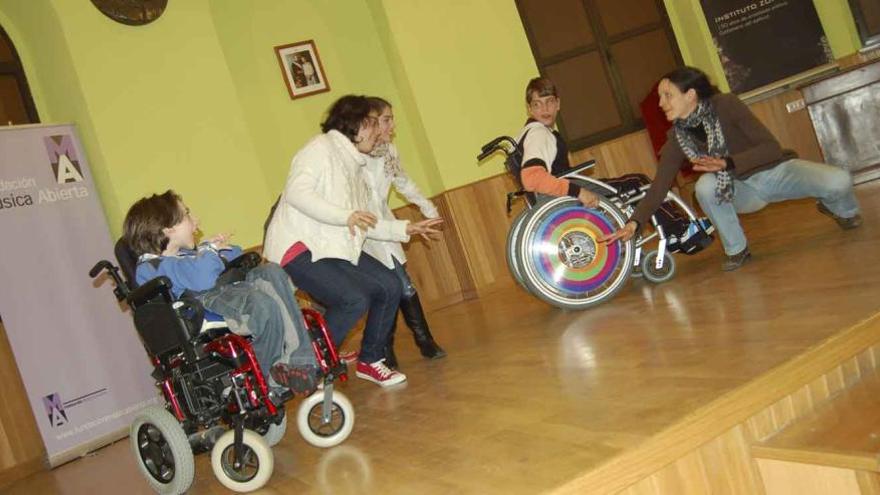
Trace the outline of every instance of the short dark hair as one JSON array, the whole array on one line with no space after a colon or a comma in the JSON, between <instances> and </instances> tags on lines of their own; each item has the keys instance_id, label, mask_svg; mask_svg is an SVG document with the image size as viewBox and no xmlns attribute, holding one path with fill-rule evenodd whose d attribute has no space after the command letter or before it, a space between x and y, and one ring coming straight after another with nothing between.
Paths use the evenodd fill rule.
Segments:
<instances>
[{"instance_id":1,"label":"short dark hair","mask_svg":"<svg viewBox=\"0 0 880 495\"><path fill-rule=\"evenodd\" d=\"M392 105L386 100L380 97L372 96L367 98L370 105L371 111L380 114L387 108L392 108Z\"/></svg>"},{"instance_id":2,"label":"short dark hair","mask_svg":"<svg viewBox=\"0 0 880 495\"><path fill-rule=\"evenodd\" d=\"M180 196L171 189L164 193L142 198L133 204L126 215L123 227L123 238L138 257L146 253L161 254L168 245L169 240L162 229L173 227L184 220L185 213L181 207L182 200Z\"/></svg>"},{"instance_id":3,"label":"short dark hair","mask_svg":"<svg viewBox=\"0 0 880 495\"><path fill-rule=\"evenodd\" d=\"M332 130L336 130L345 135L354 143L358 133L363 122L368 119L371 109L370 102L366 96L358 95L346 95L335 101L330 108L326 119L321 125L322 132L326 133Z\"/></svg>"},{"instance_id":4,"label":"short dark hair","mask_svg":"<svg viewBox=\"0 0 880 495\"><path fill-rule=\"evenodd\" d=\"M720 92L709 80L708 76L701 70L693 67L686 66L676 69L664 75L661 79L667 79L679 89L683 94L691 89L695 90L697 97L701 100L706 99Z\"/></svg>"},{"instance_id":5,"label":"short dark hair","mask_svg":"<svg viewBox=\"0 0 880 495\"><path fill-rule=\"evenodd\" d=\"M557 89L555 83L547 77L537 77L530 80L526 88L526 104L531 103L533 93L537 93L537 97L553 96L558 97Z\"/></svg>"}]
</instances>

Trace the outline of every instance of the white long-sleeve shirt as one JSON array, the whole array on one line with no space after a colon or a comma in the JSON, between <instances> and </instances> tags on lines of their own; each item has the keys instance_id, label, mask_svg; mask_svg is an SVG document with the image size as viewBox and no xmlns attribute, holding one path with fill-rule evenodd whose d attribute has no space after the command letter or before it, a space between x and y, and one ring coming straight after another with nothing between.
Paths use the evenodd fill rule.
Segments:
<instances>
[{"instance_id":1,"label":"white long-sleeve shirt","mask_svg":"<svg viewBox=\"0 0 880 495\"><path fill-rule=\"evenodd\" d=\"M332 130L310 140L293 158L285 187L267 230L264 254L269 261L279 263L288 249L297 242L303 242L311 252L313 262L323 258L339 258L357 264L366 237L387 241L406 242L410 239L406 233L407 221L393 219L380 221L365 233L356 227L354 236L350 233L347 224L348 219L355 210L370 211L370 193L364 175L365 156L359 152L347 137L338 131Z\"/></svg>"},{"instance_id":2,"label":"white long-sleeve shirt","mask_svg":"<svg viewBox=\"0 0 880 495\"><path fill-rule=\"evenodd\" d=\"M381 156L372 156L366 155L365 178L370 190L369 206L371 212L377 215L381 220L392 221L396 219L388 203L388 195L392 186L409 201L418 206L423 216L427 218L438 218L439 214L435 205L423 195L415 182L410 179L400 165L399 152L393 144L388 144L387 153ZM396 241L385 241L374 239L367 239L364 245L363 250L390 268L394 268L394 258L401 264L406 263L406 257L402 245Z\"/></svg>"}]
</instances>

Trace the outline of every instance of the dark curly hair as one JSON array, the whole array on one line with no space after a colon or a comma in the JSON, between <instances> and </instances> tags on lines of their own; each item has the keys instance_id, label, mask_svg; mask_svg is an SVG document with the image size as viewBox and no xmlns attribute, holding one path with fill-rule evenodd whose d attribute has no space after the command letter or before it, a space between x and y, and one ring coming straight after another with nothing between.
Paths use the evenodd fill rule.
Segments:
<instances>
[{"instance_id":1,"label":"dark curly hair","mask_svg":"<svg viewBox=\"0 0 880 495\"><path fill-rule=\"evenodd\" d=\"M348 137L352 142L356 142L356 137L363 122L368 119L372 107L369 100L366 96L358 95L347 95L338 99L330 108L326 119L321 125L322 132L326 133L332 130L336 130Z\"/></svg>"},{"instance_id":2,"label":"dark curly hair","mask_svg":"<svg viewBox=\"0 0 880 495\"><path fill-rule=\"evenodd\" d=\"M708 76L702 71L693 67L685 66L674 70L661 77L661 79L667 79L679 89L683 94L691 89L695 90L697 97L701 100L706 99L720 92L709 80Z\"/></svg>"},{"instance_id":3,"label":"dark curly hair","mask_svg":"<svg viewBox=\"0 0 880 495\"><path fill-rule=\"evenodd\" d=\"M139 256L146 253L161 254L168 245L169 240L162 229L173 227L182 221L187 213L181 208L182 201L181 197L171 189L162 194L142 198L133 204L126 215L123 227L123 237L131 249Z\"/></svg>"}]
</instances>

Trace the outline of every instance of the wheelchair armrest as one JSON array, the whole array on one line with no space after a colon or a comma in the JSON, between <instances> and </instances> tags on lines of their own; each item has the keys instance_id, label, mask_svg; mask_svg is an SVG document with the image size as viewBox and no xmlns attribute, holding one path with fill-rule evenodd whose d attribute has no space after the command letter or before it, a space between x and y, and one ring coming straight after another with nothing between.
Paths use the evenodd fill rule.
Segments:
<instances>
[{"instance_id":1,"label":"wheelchair armrest","mask_svg":"<svg viewBox=\"0 0 880 495\"><path fill-rule=\"evenodd\" d=\"M160 276L145 283L129 293L126 301L134 308L141 306L153 300L159 296L162 296L166 302L170 303L173 299L171 294L172 282L165 276Z\"/></svg>"},{"instance_id":2,"label":"wheelchair armrest","mask_svg":"<svg viewBox=\"0 0 880 495\"><path fill-rule=\"evenodd\" d=\"M251 269L259 265L262 261L262 257L259 253L253 252L246 252L226 264L226 270L240 268Z\"/></svg>"},{"instance_id":3,"label":"wheelchair armrest","mask_svg":"<svg viewBox=\"0 0 880 495\"><path fill-rule=\"evenodd\" d=\"M247 252L230 261L226 262L224 271L218 277L216 283L217 286L235 283L244 280L248 272L260 265L262 258L260 254L253 252Z\"/></svg>"},{"instance_id":4,"label":"wheelchair armrest","mask_svg":"<svg viewBox=\"0 0 880 495\"><path fill-rule=\"evenodd\" d=\"M558 178L561 177L566 177L572 175L578 174L595 166L596 162L595 160L589 160L589 161L582 163L571 168L565 170L553 175Z\"/></svg>"}]
</instances>

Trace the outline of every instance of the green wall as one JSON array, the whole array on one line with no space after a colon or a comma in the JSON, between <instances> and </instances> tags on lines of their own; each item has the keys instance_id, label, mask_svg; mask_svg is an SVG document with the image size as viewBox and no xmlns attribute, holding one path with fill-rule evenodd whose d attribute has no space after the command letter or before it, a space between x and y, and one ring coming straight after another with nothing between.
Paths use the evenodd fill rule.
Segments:
<instances>
[{"instance_id":1,"label":"green wall","mask_svg":"<svg viewBox=\"0 0 880 495\"><path fill-rule=\"evenodd\" d=\"M664 0L665 5L685 63L699 68L707 72L723 91L728 91L729 87L713 45L708 25L702 10L700 0ZM813 0L835 57L839 58L857 51L861 46L858 34L847 0Z\"/></svg>"},{"instance_id":2,"label":"green wall","mask_svg":"<svg viewBox=\"0 0 880 495\"><path fill-rule=\"evenodd\" d=\"M432 0L374 0L374 10L383 10L389 28L382 31L386 46L396 46L396 68L395 79L411 98L410 106L419 112L444 189L451 189L502 172L502 160L497 156L478 168L475 158L482 144L499 135L516 133L527 118L523 92L528 79L539 75L513 0L485 0L478 2L463 0L444 0L442 4Z\"/></svg>"},{"instance_id":3,"label":"green wall","mask_svg":"<svg viewBox=\"0 0 880 495\"><path fill-rule=\"evenodd\" d=\"M50 123L75 122L93 168L93 176L99 190L104 211L111 213L119 211L119 203L109 175L89 110L61 25L50 0L33 0L26 2L11 0L0 0L0 22L14 43L25 68L30 88L42 122Z\"/></svg>"},{"instance_id":4,"label":"green wall","mask_svg":"<svg viewBox=\"0 0 880 495\"><path fill-rule=\"evenodd\" d=\"M84 0L0 0L0 22L11 36L23 61L42 121L77 123L113 234L119 234L125 210L138 196L171 188L178 190L201 218L204 232L234 230L238 242L248 247L261 242L261 228L269 205L282 189L292 155L317 132L325 111L336 98L346 93L377 94L393 102L398 122L398 143L408 172L430 196L502 172L502 162L497 155L479 167L474 160L481 144L498 135L516 133L526 117L522 91L527 80L538 73L513 0L358 0L316 2L308 0L190 0L170 2L164 16L148 26L130 27L110 21ZM293 101L288 97L273 46L315 39L332 91ZM698 0L664 0L686 63L706 69L725 85ZM836 56L846 55L860 47L846 0L814 0Z\"/></svg>"},{"instance_id":5,"label":"green wall","mask_svg":"<svg viewBox=\"0 0 880 495\"><path fill-rule=\"evenodd\" d=\"M307 140L320 132L319 124L327 108L341 95L350 93L379 95L389 100L398 111L397 143L411 176L430 194L442 192L442 184L433 178L434 167L423 167L425 151L415 143L413 126L403 114L399 95L370 10L365 2L262 2L257 9L251 3L238 0L216 0L211 3L211 13L248 130L253 141L272 197L280 193L287 175L291 157ZM332 91L294 100L289 97L273 47L310 39L314 39Z\"/></svg>"},{"instance_id":6,"label":"green wall","mask_svg":"<svg viewBox=\"0 0 880 495\"><path fill-rule=\"evenodd\" d=\"M38 88L35 95L44 122L73 121L79 125L113 234L119 234L126 207L145 194L172 188L181 193L194 212L202 218L204 232L233 231L246 246L258 242L260 227L253 219L264 217L269 195L229 77L205 0L170 2L164 17L144 27L129 27L111 21L87 3L56 0L19 1L7 0L0 3L0 11L9 17L29 80ZM78 87L83 104L65 102L70 87ZM53 78L55 64L72 67L63 80ZM46 18L54 18L54 24L45 25ZM50 32L51 42L43 39Z\"/></svg>"}]
</instances>

